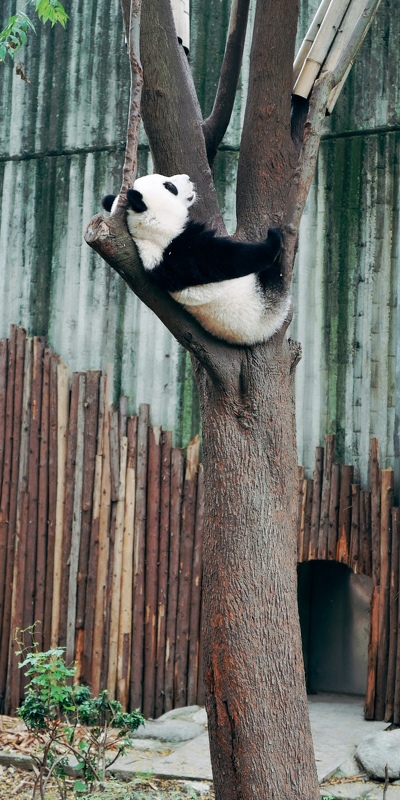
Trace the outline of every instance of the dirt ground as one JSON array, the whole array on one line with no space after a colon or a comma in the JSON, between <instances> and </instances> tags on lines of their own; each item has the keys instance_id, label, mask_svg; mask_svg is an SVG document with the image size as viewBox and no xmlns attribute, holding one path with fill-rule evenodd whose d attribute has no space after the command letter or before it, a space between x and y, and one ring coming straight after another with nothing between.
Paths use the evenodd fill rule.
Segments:
<instances>
[{"instance_id":1,"label":"dirt ground","mask_svg":"<svg viewBox=\"0 0 400 800\"><path fill-rule=\"evenodd\" d=\"M145 776L135 778L129 782L122 782L110 780L98 791L89 795L78 795L82 798L86 797L92 800L195 800L202 798L202 800L214 800L214 793L210 784L203 781L188 781L164 780ZM15 797L19 800L31 800L33 791L34 779L33 774L12 768L0 767L0 800L10 800ZM46 800L60 800L61 796L54 781L46 790ZM67 800L77 799L73 788L72 780L67 786ZM41 794L37 791L36 798L39 800Z\"/></svg>"}]
</instances>

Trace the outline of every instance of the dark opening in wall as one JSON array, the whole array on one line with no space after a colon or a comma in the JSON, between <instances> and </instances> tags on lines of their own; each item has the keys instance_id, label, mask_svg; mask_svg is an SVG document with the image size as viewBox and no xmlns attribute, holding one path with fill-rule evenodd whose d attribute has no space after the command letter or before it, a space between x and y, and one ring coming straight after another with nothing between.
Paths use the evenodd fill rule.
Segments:
<instances>
[{"instance_id":1,"label":"dark opening in wall","mask_svg":"<svg viewBox=\"0 0 400 800\"><path fill-rule=\"evenodd\" d=\"M368 645L370 632L370 604L373 585L372 578L362 575L356 575L346 565L332 561L312 561L298 565L298 598L307 686L308 693L329 692L364 695L366 690Z\"/></svg>"}]
</instances>

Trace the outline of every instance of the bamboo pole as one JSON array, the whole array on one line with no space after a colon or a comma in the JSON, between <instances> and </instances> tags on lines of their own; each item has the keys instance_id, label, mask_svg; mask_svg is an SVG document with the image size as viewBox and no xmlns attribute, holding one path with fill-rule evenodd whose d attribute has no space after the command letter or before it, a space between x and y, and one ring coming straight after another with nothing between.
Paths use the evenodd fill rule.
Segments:
<instances>
[{"instance_id":1,"label":"bamboo pole","mask_svg":"<svg viewBox=\"0 0 400 800\"><path fill-rule=\"evenodd\" d=\"M309 95L315 82L326 59L328 53L340 27L347 9L351 0L332 0L321 22L317 33L304 62L294 86L293 93L306 99Z\"/></svg>"},{"instance_id":2,"label":"bamboo pole","mask_svg":"<svg viewBox=\"0 0 400 800\"><path fill-rule=\"evenodd\" d=\"M13 405L12 399L13 395L15 364L15 334L14 339L10 338L10 342L3 340L2 350L6 363L2 368L1 377L1 382L4 410L4 416L1 465L2 469L2 478L0 486L0 654L6 645L3 641L3 612L6 601L6 584L5 580L7 556L8 526L8 509L10 489L12 449L12 427ZM0 672L0 692L3 693L5 676Z\"/></svg>"},{"instance_id":3,"label":"bamboo pole","mask_svg":"<svg viewBox=\"0 0 400 800\"><path fill-rule=\"evenodd\" d=\"M309 52L316 37L331 1L332 0L322 0L317 10L308 30L301 44L295 59L293 69L293 86L295 84Z\"/></svg>"},{"instance_id":4,"label":"bamboo pole","mask_svg":"<svg viewBox=\"0 0 400 800\"><path fill-rule=\"evenodd\" d=\"M118 684L118 697L124 709L128 708L129 698L130 662L132 635L132 596L133 562L134 532L136 481L137 446L137 433L138 417L130 417L127 424L128 444L126 482L125 512L124 519L122 568L121 585L121 598L119 628L117 678Z\"/></svg>"},{"instance_id":5,"label":"bamboo pole","mask_svg":"<svg viewBox=\"0 0 400 800\"><path fill-rule=\"evenodd\" d=\"M137 477L135 511L134 553L133 576L133 621L130 690L130 708L142 708L143 696L144 633L144 614L145 588L144 581L145 559L145 544L147 493L148 430L149 422L149 405L141 404L139 408L137 460Z\"/></svg>"},{"instance_id":6,"label":"bamboo pole","mask_svg":"<svg viewBox=\"0 0 400 800\"><path fill-rule=\"evenodd\" d=\"M182 514L181 516L183 485L184 453L178 448L173 448L171 455L171 497L170 520L170 541L167 612L165 661L165 711L170 711L174 706L174 671L176 636L176 624L178 597L179 571L179 558Z\"/></svg>"},{"instance_id":7,"label":"bamboo pole","mask_svg":"<svg viewBox=\"0 0 400 800\"><path fill-rule=\"evenodd\" d=\"M0 498L1 498L3 475L3 469L6 435L6 411L7 389L7 373L8 351L8 340L5 338L0 339Z\"/></svg>"},{"instance_id":8,"label":"bamboo pole","mask_svg":"<svg viewBox=\"0 0 400 800\"><path fill-rule=\"evenodd\" d=\"M158 568L157 626L156 672L155 695L155 718L159 717L164 712L164 693L166 634L166 617L167 611L168 589L169 547L171 488L171 467L172 433L165 430L162 434L161 467L160 519L159 561Z\"/></svg>"},{"instance_id":9,"label":"bamboo pole","mask_svg":"<svg viewBox=\"0 0 400 800\"><path fill-rule=\"evenodd\" d=\"M393 503L393 488L394 482L392 469L382 469L381 474L381 520L380 543L380 562L381 566L380 575L379 629L376 689L375 712L375 718L379 720L385 717L385 705L389 647L390 579L391 518Z\"/></svg>"},{"instance_id":10,"label":"bamboo pole","mask_svg":"<svg viewBox=\"0 0 400 800\"><path fill-rule=\"evenodd\" d=\"M177 611L174 677L174 704L177 708L185 706L187 701L188 644L190 632L190 594L192 578L192 573L196 500L196 488L200 441L197 435L187 448L185 477L184 484L182 508L182 521L179 563L178 607Z\"/></svg>"},{"instance_id":11,"label":"bamboo pole","mask_svg":"<svg viewBox=\"0 0 400 800\"><path fill-rule=\"evenodd\" d=\"M51 627L51 646L58 646L61 604L62 556L62 549L64 514L65 486L67 443L69 400L69 368L61 362L57 366L57 481L55 530L54 539L54 556L53 589Z\"/></svg>"}]
</instances>

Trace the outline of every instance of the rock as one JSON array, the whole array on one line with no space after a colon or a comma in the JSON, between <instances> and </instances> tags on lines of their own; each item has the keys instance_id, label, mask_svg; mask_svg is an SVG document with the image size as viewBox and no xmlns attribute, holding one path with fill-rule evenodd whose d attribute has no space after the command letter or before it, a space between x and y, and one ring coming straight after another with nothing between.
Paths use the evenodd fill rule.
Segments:
<instances>
[{"instance_id":1,"label":"rock","mask_svg":"<svg viewBox=\"0 0 400 800\"><path fill-rule=\"evenodd\" d=\"M205 727L207 727L208 722L207 718L207 714L205 708L201 708L200 710L195 713L192 717L192 721Z\"/></svg>"},{"instance_id":2,"label":"rock","mask_svg":"<svg viewBox=\"0 0 400 800\"><path fill-rule=\"evenodd\" d=\"M367 737L356 749L356 757L370 777L385 780L385 767L387 764L389 780L395 780L400 778L400 729L396 729L391 731L384 731Z\"/></svg>"},{"instance_id":3,"label":"rock","mask_svg":"<svg viewBox=\"0 0 400 800\"><path fill-rule=\"evenodd\" d=\"M141 739L157 739L160 741L174 743L188 741L204 733L204 727L200 725L181 719L168 719L164 721L157 720L157 721L150 720L146 722L144 726L136 730L132 735L132 740Z\"/></svg>"},{"instance_id":4,"label":"rock","mask_svg":"<svg viewBox=\"0 0 400 800\"><path fill-rule=\"evenodd\" d=\"M191 717L202 709L199 705L193 705L184 707L172 709L172 710L165 713L157 719L157 722L163 722L167 720Z\"/></svg>"}]
</instances>

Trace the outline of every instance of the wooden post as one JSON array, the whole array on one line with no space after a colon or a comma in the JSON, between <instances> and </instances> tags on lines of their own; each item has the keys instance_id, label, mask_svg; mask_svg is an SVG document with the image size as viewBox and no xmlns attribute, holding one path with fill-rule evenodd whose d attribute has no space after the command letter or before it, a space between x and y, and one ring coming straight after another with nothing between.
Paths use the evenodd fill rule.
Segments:
<instances>
[{"instance_id":1,"label":"wooden post","mask_svg":"<svg viewBox=\"0 0 400 800\"><path fill-rule=\"evenodd\" d=\"M85 616L86 594L89 565L90 535L93 511L93 497L96 466L96 443L99 409L99 393L100 371L87 371L86 376L86 387L84 403L84 464L82 494L81 527L77 595L76 624L78 629L84 628L85 622Z\"/></svg>"},{"instance_id":2,"label":"wooden post","mask_svg":"<svg viewBox=\"0 0 400 800\"><path fill-rule=\"evenodd\" d=\"M155 712L156 718L164 712L164 695L166 628L166 622L168 590L169 547L171 487L171 464L172 434L169 430L162 433L162 445L161 466L160 529L158 574L158 593L157 644L156 667Z\"/></svg>"},{"instance_id":3,"label":"wooden post","mask_svg":"<svg viewBox=\"0 0 400 800\"><path fill-rule=\"evenodd\" d=\"M302 561L303 551L304 526L305 504L305 489L304 484L305 470L303 466L298 466L298 522L297 529L298 533L297 548L297 560L298 562Z\"/></svg>"},{"instance_id":4,"label":"wooden post","mask_svg":"<svg viewBox=\"0 0 400 800\"><path fill-rule=\"evenodd\" d=\"M69 560L69 573L66 640L66 660L68 664L73 661L75 652L76 618L77 592L79 559L81 528L82 500L84 465L84 436L85 410L84 406L86 387L86 374L79 374L78 387L77 437L76 446L76 457L74 483L74 491L73 514Z\"/></svg>"},{"instance_id":5,"label":"wooden post","mask_svg":"<svg viewBox=\"0 0 400 800\"><path fill-rule=\"evenodd\" d=\"M29 464L28 485L29 501L26 556L29 567L27 571L24 588L24 605L23 628L29 627L36 621L34 616L36 588L35 582L37 555L38 516L39 466L39 461L41 434L41 417L44 343L44 339L40 337L34 337L32 345L32 364L31 397L29 443ZM43 631L41 623L39 635L42 635Z\"/></svg>"},{"instance_id":6,"label":"wooden post","mask_svg":"<svg viewBox=\"0 0 400 800\"><path fill-rule=\"evenodd\" d=\"M194 440L188 445L187 451L185 476L182 509L182 521L179 566L178 610L176 628L175 662L174 673L175 707L182 707L186 705L187 699L188 641L189 643L190 603L194 538L194 531L196 500L196 479L198 464L200 440L197 435Z\"/></svg>"},{"instance_id":7,"label":"wooden post","mask_svg":"<svg viewBox=\"0 0 400 800\"><path fill-rule=\"evenodd\" d=\"M335 436L329 433L325 438L325 454L322 486L320 516L318 546L318 559L326 559L328 554L329 517L330 500L331 484L332 466L334 458L335 442Z\"/></svg>"},{"instance_id":8,"label":"wooden post","mask_svg":"<svg viewBox=\"0 0 400 800\"><path fill-rule=\"evenodd\" d=\"M120 472L116 513L113 569L112 578L109 645L108 658L108 671L107 688L111 699L115 699L117 684L117 674L120 612L122 571L123 567L123 551L124 529L127 460L128 440L125 435L120 438L120 453L119 460Z\"/></svg>"},{"instance_id":9,"label":"wooden post","mask_svg":"<svg viewBox=\"0 0 400 800\"><path fill-rule=\"evenodd\" d=\"M126 488L124 524L121 587L121 598L119 628L117 678L118 684L118 697L124 709L128 709L129 695L130 666L132 635L132 589L133 567L134 531L136 484L137 443L137 435L138 417L130 417L127 423L128 444L127 459Z\"/></svg>"},{"instance_id":10,"label":"wooden post","mask_svg":"<svg viewBox=\"0 0 400 800\"><path fill-rule=\"evenodd\" d=\"M379 451L378 440L375 438L371 438L370 445L370 454L369 471L371 491L371 522L372 544L372 576L374 581L374 585L378 585L380 581L380 530L381 500L380 478L379 459Z\"/></svg>"},{"instance_id":11,"label":"wooden post","mask_svg":"<svg viewBox=\"0 0 400 800\"><path fill-rule=\"evenodd\" d=\"M399 589L399 545L400 523L400 508L392 508L390 571L389 625L389 646L387 679L386 696L385 721L393 721L394 713L396 674L397 648L398 625Z\"/></svg>"},{"instance_id":12,"label":"wooden post","mask_svg":"<svg viewBox=\"0 0 400 800\"><path fill-rule=\"evenodd\" d=\"M110 415L112 411L112 376L107 374L104 392L104 413L102 429L102 456L103 460L102 469L99 518L98 550L95 601L95 608L93 626L92 661L92 677L91 682L93 694L98 694L103 687L101 681L102 659L105 648L105 631L107 612L107 583L109 563L111 490L110 437L109 433L110 425Z\"/></svg>"},{"instance_id":13,"label":"wooden post","mask_svg":"<svg viewBox=\"0 0 400 800\"><path fill-rule=\"evenodd\" d=\"M77 448L77 436L78 414L80 383L80 373L73 373L68 424L66 456L64 501L61 552L60 587L60 595L62 599L59 610L58 641L60 646L65 647L67 634L68 595L70 564L70 557L74 508L75 472Z\"/></svg>"},{"instance_id":14,"label":"wooden post","mask_svg":"<svg viewBox=\"0 0 400 800\"><path fill-rule=\"evenodd\" d=\"M62 557L62 551L64 516L65 485L69 400L69 371L66 365L59 363L57 367L57 482L55 532L54 542L53 600L52 605L51 630L51 646L58 646L59 640L59 634L61 603Z\"/></svg>"},{"instance_id":15,"label":"wooden post","mask_svg":"<svg viewBox=\"0 0 400 800\"><path fill-rule=\"evenodd\" d=\"M57 386L58 381L57 377L59 358L52 354L50 358L49 417L49 446L48 469L48 519L46 565L45 605L44 610L43 645L45 651L49 649L51 645L52 612L53 600L54 564L57 499L58 429L57 415L58 411Z\"/></svg>"},{"instance_id":16,"label":"wooden post","mask_svg":"<svg viewBox=\"0 0 400 800\"><path fill-rule=\"evenodd\" d=\"M181 509L183 489L183 472L184 456L182 451L178 448L173 448L171 456L171 497L170 520L170 543L167 614L165 664L165 711L170 711L174 706L174 671L176 636L176 624L179 575L179 562L181 519Z\"/></svg>"},{"instance_id":17,"label":"wooden post","mask_svg":"<svg viewBox=\"0 0 400 800\"><path fill-rule=\"evenodd\" d=\"M320 447L317 447L315 453L315 466L313 480L314 480L313 493L313 501L311 519L310 544L309 551L309 560L316 559L318 556L318 549L319 529L320 519L321 497L324 456L324 448Z\"/></svg>"},{"instance_id":18,"label":"wooden post","mask_svg":"<svg viewBox=\"0 0 400 800\"><path fill-rule=\"evenodd\" d=\"M199 670L199 652L201 609L202 571L202 552L204 517L204 484L203 465L199 463L197 481L197 490L193 556L192 577L192 585L190 605L189 665L188 670L188 692L187 701L188 705L194 705L197 701L197 693Z\"/></svg>"},{"instance_id":19,"label":"wooden post","mask_svg":"<svg viewBox=\"0 0 400 800\"><path fill-rule=\"evenodd\" d=\"M370 576L372 573L372 560L371 515L371 493L367 491L361 491L360 498L360 573Z\"/></svg>"},{"instance_id":20,"label":"wooden post","mask_svg":"<svg viewBox=\"0 0 400 800\"><path fill-rule=\"evenodd\" d=\"M148 428L149 424L149 405L141 404L139 409L137 457L137 475L135 513L134 553L133 576L133 621L130 690L130 707L135 709L142 708L143 698L144 632L144 617L145 595L144 573L145 569L145 541L147 497Z\"/></svg>"},{"instance_id":21,"label":"wooden post","mask_svg":"<svg viewBox=\"0 0 400 800\"><path fill-rule=\"evenodd\" d=\"M391 512L393 504L393 469L382 469L381 474L381 519L380 542L380 591L379 614L379 631L375 711L375 718L379 720L383 719L385 714L386 687L387 679L389 641L390 572L391 524Z\"/></svg>"},{"instance_id":22,"label":"wooden post","mask_svg":"<svg viewBox=\"0 0 400 800\"><path fill-rule=\"evenodd\" d=\"M339 517L339 530L336 560L348 564L349 562L350 537L351 525L351 511L352 505L351 490L351 486L353 479L353 467L348 465L341 466L341 483L340 494Z\"/></svg>"},{"instance_id":23,"label":"wooden post","mask_svg":"<svg viewBox=\"0 0 400 800\"><path fill-rule=\"evenodd\" d=\"M328 559L332 560L336 559L336 555L338 539L338 524L339 516L340 494L340 465L336 463L332 464L331 481L331 489L329 507L329 522L328 545Z\"/></svg>"},{"instance_id":24,"label":"wooden post","mask_svg":"<svg viewBox=\"0 0 400 800\"><path fill-rule=\"evenodd\" d=\"M145 613L144 636L145 651L144 672L143 703L143 713L146 718L154 717L155 695L157 622L157 582L159 547L159 537L161 474L161 426L153 426L149 433L148 480L146 543L145 598Z\"/></svg>"},{"instance_id":25,"label":"wooden post","mask_svg":"<svg viewBox=\"0 0 400 800\"><path fill-rule=\"evenodd\" d=\"M34 620L40 621L42 630L36 632L37 640L43 648L44 644L45 612L46 562L48 522L49 517L48 500L49 468L49 432L50 375L51 353L50 348L45 348L43 358L43 372L42 387L39 454L38 487L37 530L37 543L34 612Z\"/></svg>"},{"instance_id":26,"label":"wooden post","mask_svg":"<svg viewBox=\"0 0 400 800\"><path fill-rule=\"evenodd\" d=\"M314 481L311 479L306 479L306 497L305 512L304 523L303 546L303 561L308 561L310 544L311 525L313 501L313 495Z\"/></svg>"},{"instance_id":27,"label":"wooden post","mask_svg":"<svg viewBox=\"0 0 400 800\"><path fill-rule=\"evenodd\" d=\"M379 625L379 594L380 590L379 586L375 586L373 592L371 600L371 612L370 635L368 650L368 660L367 683L364 715L366 720L371 720L375 718L374 715L376 692L376 676L378 647Z\"/></svg>"},{"instance_id":28,"label":"wooden post","mask_svg":"<svg viewBox=\"0 0 400 800\"><path fill-rule=\"evenodd\" d=\"M349 565L353 570L355 574L360 571L359 566L359 540L360 536L359 532L360 522L360 485L351 484L351 488L352 504L351 519L350 550Z\"/></svg>"},{"instance_id":29,"label":"wooden post","mask_svg":"<svg viewBox=\"0 0 400 800\"><path fill-rule=\"evenodd\" d=\"M9 653L9 643L14 640L11 625L11 608L17 512L17 494L20 459L20 448L25 349L25 331L12 326L11 331L8 368L8 378L6 409L6 421L8 434L5 446L4 474L1 503L1 515L2 523L7 526L6 534L7 538L6 549L7 556L5 571L5 593L2 620L2 640L0 652L0 686L5 686Z\"/></svg>"}]
</instances>

